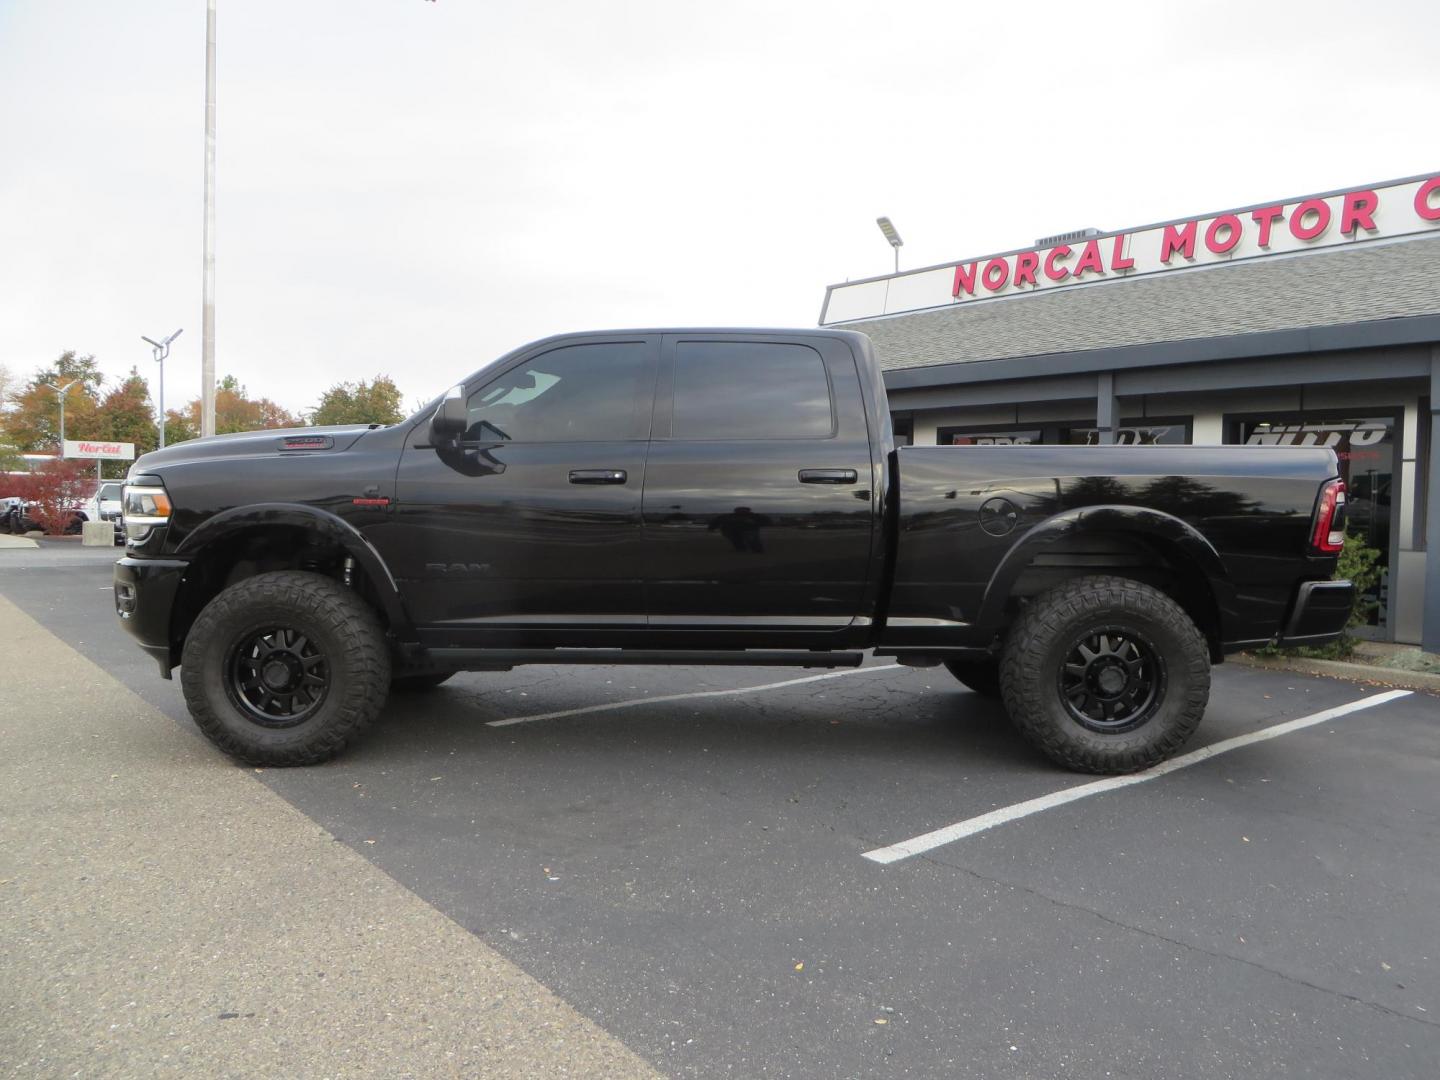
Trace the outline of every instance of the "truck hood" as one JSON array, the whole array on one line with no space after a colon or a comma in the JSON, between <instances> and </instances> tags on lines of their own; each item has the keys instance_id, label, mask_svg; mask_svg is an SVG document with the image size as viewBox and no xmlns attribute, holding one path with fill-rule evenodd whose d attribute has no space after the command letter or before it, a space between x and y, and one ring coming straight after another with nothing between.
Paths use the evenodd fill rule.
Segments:
<instances>
[{"instance_id":1,"label":"truck hood","mask_svg":"<svg viewBox=\"0 0 1440 1080\"><path fill-rule=\"evenodd\" d=\"M266 430L220 435L190 440L144 454L135 461L129 471L131 475L139 475L156 468L213 458L231 458L280 455L289 456L340 452L349 448L373 426L369 425L336 425Z\"/></svg>"}]
</instances>

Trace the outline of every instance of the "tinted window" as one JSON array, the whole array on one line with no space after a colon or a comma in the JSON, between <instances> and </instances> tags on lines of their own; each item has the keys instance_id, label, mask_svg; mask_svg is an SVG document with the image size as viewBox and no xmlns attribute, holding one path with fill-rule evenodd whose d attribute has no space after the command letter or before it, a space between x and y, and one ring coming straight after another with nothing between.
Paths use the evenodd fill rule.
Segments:
<instances>
[{"instance_id":1,"label":"tinted window","mask_svg":"<svg viewBox=\"0 0 1440 1080\"><path fill-rule=\"evenodd\" d=\"M472 393L467 401L469 421L466 438L473 441L564 441L629 439L635 436L637 416L647 416L651 405L651 388L644 384L647 348L641 342L615 342L564 347L547 352L519 365Z\"/></svg>"},{"instance_id":2,"label":"tinted window","mask_svg":"<svg viewBox=\"0 0 1440 1080\"><path fill-rule=\"evenodd\" d=\"M803 345L744 342L682 342L675 347L673 437L677 439L794 439L830 437L834 429L829 386L822 359L816 350Z\"/></svg>"},{"instance_id":3,"label":"tinted window","mask_svg":"<svg viewBox=\"0 0 1440 1080\"><path fill-rule=\"evenodd\" d=\"M108 484L103 486L99 489L98 498L101 500L117 500L121 498L121 485L115 484Z\"/></svg>"}]
</instances>

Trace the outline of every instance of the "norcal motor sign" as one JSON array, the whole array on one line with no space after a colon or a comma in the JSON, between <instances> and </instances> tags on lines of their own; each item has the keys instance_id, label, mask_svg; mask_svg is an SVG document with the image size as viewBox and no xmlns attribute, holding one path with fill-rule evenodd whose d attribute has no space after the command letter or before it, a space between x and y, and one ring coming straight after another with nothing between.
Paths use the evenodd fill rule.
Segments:
<instances>
[{"instance_id":1,"label":"norcal motor sign","mask_svg":"<svg viewBox=\"0 0 1440 1080\"><path fill-rule=\"evenodd\" d=\"M1160 273L1187 267L1223 263L1440 230L1440 174L1250 207L1113 233L1070 236L1053 243L865 281L830 287L820 322L828 324L1087 283Z\"/></svg>"}]
</instances>

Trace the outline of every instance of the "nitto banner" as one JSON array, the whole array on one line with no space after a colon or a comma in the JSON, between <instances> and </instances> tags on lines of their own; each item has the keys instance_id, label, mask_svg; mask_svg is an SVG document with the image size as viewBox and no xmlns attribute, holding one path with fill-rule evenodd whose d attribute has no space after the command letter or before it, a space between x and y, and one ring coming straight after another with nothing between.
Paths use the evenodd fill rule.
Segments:
<instances>
[{"instance_id":1,"label":"nitto banner","mask_svg":"<svg viewBox=\"0 0 1440 1080\"><path fill-rule=\"evenodd\" d=\"M1119 232L1090 235L1024 250L992 255L891 276L830 287L821 323L829 324L1086 283L1160 273L1192 266L1210 265L1440 230L1440 174L1215 214Z\"/></svg>"}]
</instances>

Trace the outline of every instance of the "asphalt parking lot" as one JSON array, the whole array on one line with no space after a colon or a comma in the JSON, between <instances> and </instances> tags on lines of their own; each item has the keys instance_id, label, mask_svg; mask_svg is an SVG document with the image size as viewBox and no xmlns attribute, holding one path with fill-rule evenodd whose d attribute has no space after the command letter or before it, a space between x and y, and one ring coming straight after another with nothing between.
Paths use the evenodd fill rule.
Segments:
<instances>
[{"instance_id":1,"label":"asphalt parking lot","mask_svg":"<svg viewBox=\"0 0 1440 1080\"><path fill-rule=\"evenodd\" d=\"M1373 687L1227 666L1217 670L1209 715L1192 747L1224 751L1143 783L1099 788L1069 802L1034 802L1089 782L1051 768L1011 733L997 705L954 684L943 670L911 670L872 660L861 670L821 674L770 669L540 668L460 676L433 694L392 699L382 722L338 762L314 769L253 771L206 760L206 767L264 786L345 847L524 972L663 1075L808 1077L1435 1077L1440 1062L1440 699L1422 694L1381 695ZM173 721L173 740L210 752L187 721L177 683L164 681L112 621L108 552L71 547L0 553L0 595ZM912 854L897 844L986 815L997 824ZM1243 743L1244 737L1303 719L1281 736ZM33 869L11 857L2 876L17 880ZM266 1015L260 999L236 1011Z\"/></svg>"}]
</instances>

